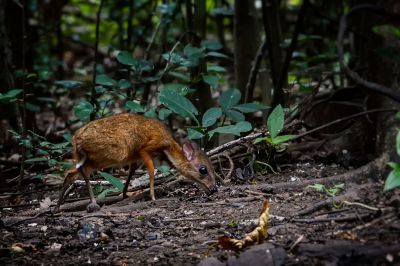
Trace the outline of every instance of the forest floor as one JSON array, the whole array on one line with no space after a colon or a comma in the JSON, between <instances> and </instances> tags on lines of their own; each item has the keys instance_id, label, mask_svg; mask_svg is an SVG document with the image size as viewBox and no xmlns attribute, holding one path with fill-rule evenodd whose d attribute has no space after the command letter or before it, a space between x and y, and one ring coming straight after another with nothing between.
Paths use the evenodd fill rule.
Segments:
<instances>
[{"instance_id":1,"label":"forest floor","mask_svg":"<svg viewBox=\"0 0 400 266\"><path fill-rule=\"evenodd\" d=\"M24 194L16 195L1 194L0 247L0 265L7 265L197 265L276 265L400 265L400 221L399 216L400 196L399 189L386 194L382 191L383 181L366 176L356 179L347 178L345 173L352 170L338 165L309 162L302 162L294 165L287 165L280 173L258 176L253 185L222 185L217 193L207 197L193 185L187 184L158 195L156 201L142 200L138 202L128 198L108 206L103 206L99 212L89 213L82 211L63 212L53 215L48 213L40 214L39 201L49 197L56 200L59 188L37 185L30 193L28 185ZM239 253L223 249L216 244L220 236L240 238L257 226L260 211L265 200L270 204L270 216L267 227L268 235L264 243L250 247ZM343 184L343 189L336 191L329 190L333 195L306 186L333 176L343 177L326 184L326 189L332 188L332 184ZM86 187L80 187L75 194L82 198L86 193Z\"/></svg>"}]
</instances>

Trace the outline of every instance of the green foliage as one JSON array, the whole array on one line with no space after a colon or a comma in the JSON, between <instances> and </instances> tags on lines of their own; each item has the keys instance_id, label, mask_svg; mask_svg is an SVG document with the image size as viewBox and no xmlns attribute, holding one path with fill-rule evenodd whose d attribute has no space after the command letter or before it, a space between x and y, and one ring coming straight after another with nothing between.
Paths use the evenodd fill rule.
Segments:
<instances>
[{"instance_id":1,"label":"green foliage","mask_svg":"<svg viewBox=\"0 0 400 266\"><path fill-rule=\"evenodd\" d=\"M400 187L400 163L393 162L389 162L388 164L392 169L387 178L385 182L384 189L384 191L388 191L397 187ZM400 131L399 131L396 136L396 151L399 156L400 156Z\"/></svg>"},{"instance_id":2,"label":"green foliage","mask_svg":"<svg viewBox=\"0 0 400 266\"><path fill-rule=\"evenodd\" d=\"M328 188L325 185L316 183L318 184L316 184L307 186L307 188L311 188L319 192L324 192L328 194L329 196L333 197L337 195L338 193L344 189L344 183L340 183Z\"/></svg>"},{"instance_id":3,"label":"green foliage","mask_svg":"<svg viewBox=\"0 0 400 266\"><path fill-rule=\"evenodd\" d=\"M67 169L72 167L72 164L63 160L63 156L69 152L71 148L71 138L70 134L64 134L64 142L56 143L49 142L46 138L39 135L33 132L29 131L27 136L28 137L24 139L20 134L13 130L9 130L13 135L13 136L19 143L19 145L24 146L27 150L27 158L24 163L33 164L46 164L50 167L54 169L56 174L62 172L63 169Z\"/></svg>"},{"instance_id":4,"label":"green foliage","mask_svg":"<svg viewBox=\"0 0 400 266\"><path fill-rule=\"evenodd\" d=\"M90 118L90 116L94 110L94 108L92 104L90 102L86 101L81 101L79 104L74 107L74 114L82 121L88 121Z\"/></svg>"},{"instance_id":5,"label":"green foliage","mask_svg":"<svg viewBox=\"0 0 400 266\"><path fill-rule=\"evenodd\" d=\"M237 228L239 226L239 222L234 220L231 221L226 225L230 228Z\"/></svg>"},{"instance_id":6,"label":"green foliage","mask_svg":"<svg viewBox=\"0 0 400 266\"><path fill-rule=\"evenodd\" d=\"M269 116L267 120L267 125L269 132L269 136L258 138L255 141L255 143L260 143L258 142L264 141L276 149L280 150L284 150L286 148L284 144L283 146L281 145L291 140L297 137L295 136L297 135L279 135L284 126L284 113L283 109L281 105L277 105L274 109Z\"/></svg>"},{"instance_id":7,"label":"green foliage","mask_svg":"<svg viewBox=\"0 0 400 266\"><path fill-rule=\"evenodd\" d=\"M16 101L18 99L17 97L22 91L22 89L14 89L9 91L5 93L4 94L0 93L0 102L3 103L7 103Z\"/></svg>"},{"instance_id":8,"label":"green foliage","mask_svg":"<svg viewBox=\"0 0 400 266\"><path fill-rule=\"evenodd\" d=\"M99 173L103 178L109 182L120 192L123 190L124 186L124 184L117 178L110 174L105 172L99 171Z\"/></svg>"}]
</instances>

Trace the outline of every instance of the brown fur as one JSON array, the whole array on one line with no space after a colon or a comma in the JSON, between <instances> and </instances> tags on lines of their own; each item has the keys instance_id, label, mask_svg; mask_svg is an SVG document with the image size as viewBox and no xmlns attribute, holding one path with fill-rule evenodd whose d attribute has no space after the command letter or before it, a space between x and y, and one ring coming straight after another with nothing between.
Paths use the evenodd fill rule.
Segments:
<instances>
[{"instance_id":1,"label":"brown fur","mask_svg":"<svg viewBox=\"0 0 400 266\"><path fill-rule=\"evenodd\" d=\"M73 154L76 164L76 169L69 171L66 176L60 196L57 209L63 201L65 192L69 185L81 175L83 176L87 184L90 194L92 203L96 203L88 179L89 175L95 170L111 167L130 165L130 171L127 182L124 189L124 196L126 196L127 186L139 160L143 161L149 173L150 179L150 191L152 199L154 200L154 167L152 158L156 157L156 155L165 153L175 167L186 177L201 185L207 191L215 191L215 175L214 170L210 162L203 152L197 148L197 145L191 144L184 144L184 149L176 142L169 131L163 123L157 120L134 114L125 113L108 117L93 121L84 126L77 131L72 139L73 149ZM208 169L208 175L201 175L198 170L201 165L205 165Z\"/></svg>"}]
</instances>

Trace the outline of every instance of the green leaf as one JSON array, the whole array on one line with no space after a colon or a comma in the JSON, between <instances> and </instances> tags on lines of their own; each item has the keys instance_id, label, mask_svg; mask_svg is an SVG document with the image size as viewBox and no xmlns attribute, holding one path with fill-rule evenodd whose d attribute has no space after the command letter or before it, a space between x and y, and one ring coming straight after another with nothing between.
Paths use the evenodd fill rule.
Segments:
<instances>
[{"instance_id":1,"label":"green leaf","mask_svg":"<svg viewBox=\"0 0 400 266\"><path fill-rule=\"evenodd\" d=\"M205 136L205 134L204 134L197 129L189 128L188 129L188 138L193 140L194 139L199 139Z\"/></svg>"},{"instance_id":2,"label":"green leaf","mask_svg":"<svg viewBox=\"0 0 400 266\"><path fill-rule=\"evenodd\" d=\"M72 89L77 88L83 86L83 83L79 81L71 80L60 80L53 83L57 85L58 85L67 89Z\"/></svg>"},{"instance_id":3,"label":"green leaf","mask_svg":"<svg viewBox=\"0 0 400 266\"><path fill-rule=\"evenodd\" d=\"M261 104L255 103L243 103L245 104L241 104L233 106L232 108L236 109L242 112L243 113L250 113L255 112L261 110L267 109L270 107Z\"/></svg>"},{"instance_id":4,"label":"green leaf","mask_svg":"<svg viewBox=\"0 0 400 266\"><path fill-rule=\"evenodd\" d=\"M254 144L261 143L259 142L267 141L267 138L269 137L259 137L255 139L253 143Z\"/></svg>"},{"instance_id":5,"label":"green leaf","mask_svg":"<svg viewBox=\"0 0 400 266\"><path fill-rule=\"evenodd\" d=\"M129 112L138 113L144 113L146 111L145 108L138 103L133 101L127 101L125 105L125 110L126 108Z\"/></svg>"},{"instance_id":6,"label":"green leaf","mask_svg":"<svg viewBox=\"0 0 400 266\"><path fill-rule=\"evenodd\" d=\"M296 135L280 135L282 136L277 136L274 138L272 138L272 143L273 145L277 145L283 143L284 143L297 137Z\"/></svg>"},{"instance_id":7,"label":"green leaf","mask_svg":"<svg viewBox=\"0 0 400 266\"><path fill-rule=\"evenodd\" d=\"M273 140L276 137L282 129L284 124L284 114L282 106L279 103L279 105L275 107L271 114L269 116L267 121L267 125L269 132L269 133Z\"/></svg>"},{"instance_id":8,"label":"green leaf","mask_svg":"<svg viewBox=\"0 0 400 266\"><path fill-rule=\"evenodd\" d=\"M41 110L40 106L30 103L26 103L25 105L26 109L32 112L40 112Z\"/></svg>"},{"instance_id":9,"label":"green leaf","mask_svg":"<svg viewBox=\"0 0 400 266\"><path fill-rule=\"evenodd\" d=\"M399 163L391 162L386 163L393 169L397 168L398 166L400 169L400 164Z\"/></svg>"},{"instance_id":10,"label":"green leaf","mask_svg":"<svg viewBox=\"0 0 400 266\"><path fill-rule=\"evenodd\" d=\"M74 107L74 113L76 117L78 117L81 121L85 121L89 120L91 114L94 110L94 109L91 103L87 101L81 101L78 105Z\"/></svg>"},{"instance_id":11,"label":"green leaf","mask_svg":"<svg viewBox=\"0 0 400 266\"><path fill-rule=\"evenodd\" d=\"M400 186L400 167L397 167L391 171L385 182L384 189L384 191L387 191L395 188Z\"/></svg>"},{"instance_id":12,"label":"green leaf","mask_svg":"<svg viewBox=\"0 0 400 266\"><path fill-rule=\"evenodd\" d=\"M226 55L218 52L213 51L211 52L206 53L207 56L211 57L226 58L230 58Z\"/></svg>"},{"instance_id":13,"label":"green leaf","mask_svg":"<svg viewBox=\"0 0 400 266\"><path fill-rule=\"evenodd\" d=\"M0 102L11 102L16 100L18 95L22 92L22 89L12 89L14 90L10 90L4 94L1 94L0 92Z\"/></svg>"},{"instance_id":14,"label":"green leaf","mask_svg":"<svg viewBox=\"0 0 400 266\"><path fill-rule=\"evenodd\" d=\"M187 85L180 83L167 83L169 84L165 84L160 90L170 90L175 92L183 96L187 95L188 93L192 93L196 90L190 89Z\"/></svg>"},{"instance_id":15,"label":"green leaf","mask_svg":"<svg viewBox=\"0 0 400 266\"><path fill-rule=\"evenodd\" d=\"M223 67L216 65L208 65L207 68L207 72L226 72L226 69Z\"/></svg>"},{"instance_id":16,"label":"green leaf","mask_svg":"<svg viewBox=\"0 0 400 266\"><path fill-rule=\"evenodd\" d=\"M155 118L157 117L156 108L157 107L153 107L151 108L144 113L144 116L147 117L151 118Z\"/></svg>"},{"instance_id":17,"label":"green leaf","mask_svg":"<svg viewBox=\"0 0 400 266\"><path fill-rule=\"evenodd\" d=\"M399 156L400 154L400 131L399 131L396 136L396 151Z\"/></svg>"},{"instance_id":18,"label":"green leaf","mask_svg":"<svg viewBox=\"0 0 400 266\"><path fill-rule=\"evenodd\" d=\"M110 193L115 192L119 192L121 191L115 188L106 188L108 189L104 189L101 193L97 195L97 199L99 200L104 198Z\"/></svg>"},{"instance_id":19,"label":"green leaf","mask_svg":"<svg viewBox=\"0 0 400 266\"><path fill-rule=\"evenodd\" d=\"M124 187L124 184L117 178L110 174L105 172L99 171L99 174L106 180L111 183L114 187L118 189L118 191L122 191Z\"/></svg>"},{"instance_id":20,"label":"green leaf","mask_svg":"<svg viewBox=\"0 0 400 266\"><path fill-rule=\"evenodd\" d=\"M238 136L243 132L247 132L251 130L252 128L251 124L249 122L245 121L242 121L234 125L225 126L216 128L216 129L209 131L209 136L211 137L216 133L220 133L233 134Z\"/></svg>"},{"instance_id":21,"label":"green leaf","mask_svg":"<svg viewBox=\"0 0 400 266\"><path fill-rule=\"evenodd\" d=\"M205 82L210 85L213 89L216 89L218 86L219 81L220 77L219 75L215 74L211 75L203 75L202 77L204 81Z\"/></svg>"},{"instance_id":22,"label":"green leaf","mask_svg":"<svg viewBox=\"0 0 400 266\"><path fill-rule=\"evenodd\" d=\"M203 56L204 50L203 48L194 47L190 45L186 45L183 52L185 56L189 59L198 59Z\"/></svg>"},{"instance_id":23,"label":"green leaf","mask_svg":"<svg viewBox=\"0 0 400 266\"><path fill-rule=\"evenodd\" d=\"M160 171L161 173L165 174L170 173L168 172L172 169L167 165L159 165L156 169Z\"/></svg>"},{"instance_id":24,"label":"green leaf","mask_svg":"<svg viewBox=\"0 0 400 266\"><path fill-rule=\"evenodd\" d=\"M160 102L162 103L168 108L175 113L183 117L189 117L192 119L199 125L199 123L195 116L199 114L196 108L188 99L181 95L175 92L168 90L161 90L158 98L159 98Z\"/></svg>"},{"instance_id":25,"label":"green leaf","mask_svg":"<svg viewBox=\"0 0 400 266\"><path fill-rule=\"evenodd\" d=\"M168 75L182 80L182 81L189 82L190 82L190 78L188 74L175 71L170 71L169 70Z\"/></svg>"},{"instance_id":26,"label":"green leaf","mask_svg":"<svg viewBox=\"0 0 400 266\"><path fill-rule=\"evenodd\" d=\"M99 74L101 75L96 76L96 85L111 86L116 86L118 85L117 81L116 81L113 79L104 74Z\"/></svg>"},{"instance_id":27,"label":"green leaf","mask_svg":"<svg viewBox=\"0 0 400 266\"><path fill-rule=\"evenodd\" d=\"M203 127L207 127L211 126L216 123L217 119L219 119L222 115L222 109L218 107L212 107L205 112L202 119L202 125Z\"/></svg>"},{"instance_id":28,"label":"green leaf","mask_svg":"<svg viewBox=\"0 0 400 266\"><path fill-rule=\"evenodd\" d=\"M235 122L245 121L245 117L242 113L232 109L229 109L224 111L229 118Z\"/></svg>"},{"instance_id":29,"label":"green leaf","mask_svg":"<svg viewBox=\"0 0 400 266\"><path fill-rule=\"evenodd\" d=\"M316 190L317 191L321 192L324 191L325 186L322 184L317 184L319 183L312 185L308 185L307 188L311 188Z\"/></svg>"},{"instance_id":30,"label":"green leaf","mask_svg":"<svg viewBox=\"0 0 400 266\"><path fill-rule=\"evenodd\" d=\"M118 81L118 85L119 89L123 90L132 88L132 85L130 81L129 83L129 81L125 79L122 79Z\"/></svg>"},{"instance_id":31,"label":"green leaf","mask_svg":"<svg viewBox=\"0 0 400 266\"><path fill-rule=\"evenodd\" d=\"M220 99L220 104L224 109L228 109L233 106L237 104L240 101L241 95L240 91L237 89L229 89L221 94Z\"/></svg>"},{"instance_id":32,"label":"green leaf","mask_svg":"<svg viewBox=\"0 0 400 266\"><path fill-rule=\"evenodd\" d=\"M33 158L25 160L26 163L30 163L43 162L47 162L48 160L48 158L44 157L37 157Z\"/></svg>"},{"instance_id":33,"label":"green leaf","mask_svg":"<svg viewBox=\"0 0 400 266\"><path fill-rule=\"evenodd\" d=\"M131 53L127 51L120 51L117 56L116 58L118 62L124 65L132 66L136 66L137 62L133 57Z\"/></svg>"},{"instance_id":34,"label":"green leaf","mask_svg":"<svg viewBox=\"0 0 400 266\"><path fill-rule=\"evenodd\" d=\"M161 120L165 120L172 112L172 111L166 108L161 108L158 112L158 118Z\"/></svg>"},{"instance_id":35,"label":"green leaf","mask_svg":"<svg viewBox=\"0 0 400 266\"><path fill-rule=\"evenodd\" d=\"M201 46L206 49L213 50L218 50L223 48L222 44L218 41L214 40L204 40L201 42Z\"/></svg>"}]
</instances>

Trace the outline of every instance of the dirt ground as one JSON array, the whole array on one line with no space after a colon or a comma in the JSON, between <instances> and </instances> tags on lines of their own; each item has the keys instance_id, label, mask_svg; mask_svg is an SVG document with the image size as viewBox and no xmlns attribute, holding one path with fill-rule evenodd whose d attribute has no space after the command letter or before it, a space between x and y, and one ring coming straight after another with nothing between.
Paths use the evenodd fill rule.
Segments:
<instances>
[{"instance_id":1,"label":"dirt ground","mask_svg":"<svg viewBox=\"0 0 400 266\"><path fill-rule=\"evenodd\" d=\"M39 185L25 188L27 193L31 188L35 192L12 196L3 194L1 198L0 265L197 265L311 265L400 265L400 222L399 218L400 194L398 190L387 193L382 192L383 182L366 177L356 182L346 181L342 189L333 196L306 186L281 186L277 189L268 188L268 184L295 183L342 174L349 170L334 164L317 164L310 161L284 167L280 173L260 176L250 185L222 185L217 193L207 197L193 185L188 184L164 193L153 202L146 199L136 203L130 198L108 206L103 206L100 212L90 213L84 211L64 212L54 215L49 214L37 215L40 211L37 203L49 196L55 200L58 194L58 188ZM261 207L264 200L269 201L271 207L267 238L263 244L251 247L239 253L223 249L216 244L220 236L225 235L240 239L257 225ZM14 205L17 199L25 204ZM82 188L83 195L87 189Z\"/></svg>"}]
</instances>

